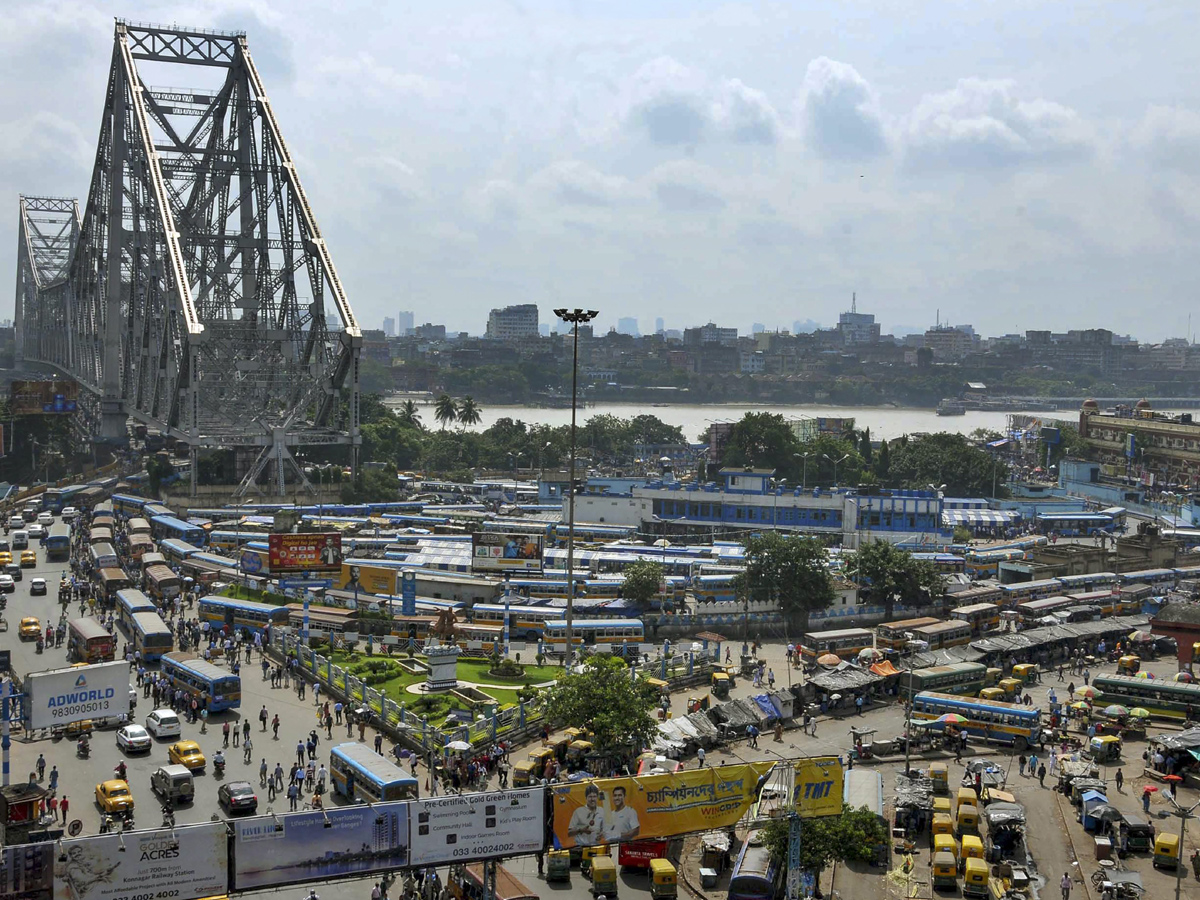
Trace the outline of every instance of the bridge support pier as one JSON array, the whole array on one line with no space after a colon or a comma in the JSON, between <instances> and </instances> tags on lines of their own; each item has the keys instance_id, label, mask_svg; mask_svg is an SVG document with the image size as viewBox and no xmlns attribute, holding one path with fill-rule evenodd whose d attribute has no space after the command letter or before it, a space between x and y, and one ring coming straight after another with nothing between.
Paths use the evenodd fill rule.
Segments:
<instances>
[{"instance_id":1,"label":"bridge support pier","mask_svg":"<svg viewBox=\"0 0 1200 900\"><path fill-rule=\"evenodd\" d=\"M124 403L119 399L102 399L100 406L100 431L98 439L106 443L123 445L128 443L129 437L127 423L128 417L124 407Z\"/></svg>"}]
</instances>

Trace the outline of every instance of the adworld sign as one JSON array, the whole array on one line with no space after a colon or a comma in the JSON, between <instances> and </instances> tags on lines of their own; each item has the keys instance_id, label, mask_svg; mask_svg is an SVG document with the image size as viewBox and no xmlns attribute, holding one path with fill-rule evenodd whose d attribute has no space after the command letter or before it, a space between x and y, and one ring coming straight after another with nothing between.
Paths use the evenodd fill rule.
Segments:
<instances>
[{"instance_id":1,"label":"adworld sign","mask_svg":"<svg viewBox=\"0 0 1200 900\"><path fill-rule=\"evenodd\" d=\"M129 667L123 660L30 674L26 680L26 727L32 729L59 727L86 719L113 718L129 712Z\"/></svg>"}]
</instances>

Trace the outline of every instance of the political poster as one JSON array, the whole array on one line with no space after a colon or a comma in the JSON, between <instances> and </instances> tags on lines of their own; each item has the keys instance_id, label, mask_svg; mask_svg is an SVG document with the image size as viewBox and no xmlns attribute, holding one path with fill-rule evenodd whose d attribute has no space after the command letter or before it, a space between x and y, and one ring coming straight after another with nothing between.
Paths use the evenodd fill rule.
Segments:
<instances>
[{"instance_id":1,"label":"political poster","mask_svg":"<svg viewBox=\"0 0 1200 900\"><path fill-rule=\"evenodd\" d=\"M238 820L234 825L235 835L232 863L234 890L241 891L359 875L408 867L409 813L407 800Z\"/></svg>"},{"instance_id":2,"label":"political poster","mask_svg":"<svg viewBox=\"0 0 1200 900\"><path fill-rule=\"evenodd\" d=\"M10 847L0 850L0 900L51 900L54 886L54 844L49 841Z\"/></svg>"},{"instance_id":3,"label":"political poster","mask_svg":"<svg viewBox=\"0 0 1200 900\"><path fill-rule=\"evenodd\" d=\"M842 809L844 772L837 756L804 758L794 762L794 803L801 818L812 818L839 814Z\"/></svg>"},{"instance_id":4,"label":"political poster","mask_svg":"<svg viewBox=\"0 0 1200 900\"><path fill-rule=\"evenodd\" d=\"M542 788L490 793L475 793L414 801L410 803L411 827L410 866L439 865L455 861L467 861L540 852L545 844L545 795Z\"/></svg>"},{"instance_id":5,"label":"political poster","mask_svg":"<svg viewBox=\"0 0 1200 900\"><path fill-rule=\"evenodd\" d=\"M129 667L123 660L28 674L25 683L26 727L31 730L61 726L88 719L103 718L115 718L129 711Z\"/></svg>"},{"instance_id":6,"label":"political poster","mask_svg":"<svg viewBox=\"0 0 1200 900\"><path fill-rule=\"evenodd\" d=\"M584 781L552 788L554 846L559 849L665 837L726 827L735 824L756 801L765 778L775 764L770 761L699 769L667 774Z\"/></svg>"},{"instance_id":7,"label":"political poster","mask_svg":"<svg viewBox=\"0 0 1200 900\"><path fill-rule=\"evenodd\" d=\"M477 532L472 535L472 570L478 572L512 572L541 573L543 566L543 535L499 532Z\"/></svg>"},{"instance_id":8,"label":"political poster","mask_svg":"<svg viewBox=\"0 0 1200 900\"><path fill-rule=\"evenodd\" d=\"M273 533L268 535L268 567L272 575L314 571L340 571L342 567L341 534L336 532L321 532L317 533L291 533L281 534Z\"/></svg>"},{"instance_id":9,"label":"political poster","mask_svg":"<svg viewBox=\"0 0 1200 900\"><path fill-rule=\"evenodd\" d=\"M54 900L191 900L225 894L228 889L226 835L224 823L217 822L162 830L133 831L122 834L110 834L63 842L54 863Z\"/></svg>"}]
</instances>

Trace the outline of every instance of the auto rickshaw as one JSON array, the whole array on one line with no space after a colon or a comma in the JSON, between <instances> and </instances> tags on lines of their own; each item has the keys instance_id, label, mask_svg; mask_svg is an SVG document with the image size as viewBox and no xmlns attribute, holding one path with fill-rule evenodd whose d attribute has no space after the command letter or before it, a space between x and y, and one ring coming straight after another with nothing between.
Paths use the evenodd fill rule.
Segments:
<instances>
[{"instance_id":1,"label":"auto rickshaw","mask_svg":"<svg viewBox=\"0 0 1200 900\"><path fill-rule=\"evenodd\" d=\"M1030 685L1034 683L1038 680L1038 665L1030 663L1026 663L1013 666L1012 673L1012 677L1019 680L1026 685Z\"/></svg>"},{"instance_id":2,"label":"auto rickshaw","mask_svg":"<svg viewBox=\"0 0 1200 900\"><path fill-rule=\"evenodd\" d=\"M960 805L957 812L956 823L956 832L958 836L979 834L979 812L978 807L971 805Z\"/></svg>"},{"instance_id":3,"label":"auto rickshaw","mask_svg":"<svg viewBox=\"0 0 1200 900\"><path fill-rule=\"evenodd\" d=\"M931 824L931 833L935 839L940 834L953 836L954 827L953 820L949 814L933 814Z\"/></svg>"},{"instance_id":4,"label":"auto rickshaw","mask_svg":"<svg viewBox=\"0 0 1200 900\"><path fill-rule=\"evenodd\" d=\"M552 751L554 757L561 762L566 762L568 748L572 740L569 736L565 735L559 737L551 737L544 749ZM531 751L530 755L532 758L533 754Z\"/></svg>"},{"instance_id":5,"label":"auto rickshaw","mask_svg":"<svg viewBox=\"0 0 1200 900\"><path fill-rule=\"evenodd\" d=\"M569 850L552 850L547 854L546 877L547 882L566 881L570 880L571 863Z\"/></svg>"},{"instance_id":6,"label":"auto rickshaw","mask_svg":"<svg viewBox=\"0 0 1200 900\"><path fill-rule=\"evenodd\" d=\"M953 854L944 851L933 854L932 863L932 885L934 889L957 890L958 884L958 875L957 862Z\"/></svg>"},{"instance_id":7,"label":"auto rickshaw","mask_svg":"<svg viewBox=\"0 0 1200 900\"><path fill-rule=\"evenodd\" d=\"M1091 738L1088 747L1088 753L1092 760L1098 763L1102 763L1119 760L1121 755L1121 741L1116 735L1103 735Z\"/></svg>"},{"instance_id":8,"label":"auto rickshaw","mask_svg":"<svg viewBox=\"0 0 1200 900\"><path fill-rule=\"evenodd\" d=\"M591 732L585 728L571 727L564 730L563 734L568 744L578 740L589 740L592 736Z\"/></svg>"},{"instance_id":9,"label":"auto rickshaw","mask_svg":"<svg viewBox=\"0 0 1200 900\"><path fill-rule=\"evenodd\" d=\"M964 806L971 806L975 808L977 813L979 808L979 799L973 787L964 787L959 788L956 797L956 803L959 810Z\"/></svg>"},{"instance_id":10,"label":"auto rickshaw","mask_svg":"<svg viewBox=\"0 0 1200 900\"><path fill-rule=\"evenodd\" d=\"M947 852L953 855L957 862L959 855L959 847L958 843L952 835L939 834L934 836L932 844L932 850L935 855L940 852Z\"/></svg>"},{"instance_id":11,"label":"auto rickshaw","mask_svg":"<svg viewBox=\"0 0 1200 900\"><path fill-rule=\"evenodd\" d=\"M935 794L949 794L948 766L944 763L936 762L929 765L929 776L932 782L933 790Z\"/></svg>"},{"instance_id":12,"label":"auto rickshaw","mask_svg":"<svg viewBox=\"0 0 1200 900\"><path fill-rule=\"evenodd\" d=\"M591 876L592 883L591 892L594 897L602 895L608 898L617 898L617 868L616 863L610 856L598 856L592 859Z\"/></svg>"},{"instance_id":13,"label":"auto rickshaw","mask_svg":"<svg viewBox=\"0 0 1200 900\"><path fill-rule=\"evenodd\" d=\"M1180 853L1180 846L1179 835L1172 833L1160 833L1155 836L1154 842L1153 867L1175 869L1179 863Z\"/></svg>"},{"instance_id":14,"label":"auto rickshaw","mask_svg":"<svg viewBox=\"0 0 1200 900\"><path fill-rule=\"evenodd\" d=\"M677 873L674 865L666 859L657 858L651 860L649 865L650 881L650 892L652 898L677 898Z\"/></svg>"},{"instance_id":15,"label":"auto rickshaw","mask_svg":"<svg viewBox=\"0 0 1200 900\"><path fill-rule=\"evenodd\" d=\"M529 787L533 782L535 777L534 772L535 765L533 761L529 759L519 761L513 765L511 777L511 783L514 788L519 787Z\"/></svg>"},{"instance_id":16,"label":"auto rickshaw","mask_svg":"<svg viewBox=\"0 0 1200 900\"><path fill-rule=\"evenodd\" d=\"M952 815L952 809L950 797L934 797L932 803L932 814L943 814L948 816Z\"/></svg>"},{"instance_id":17,"label":"auto rickshaw","mask_svg":"<svg viewBox=\"0 0 1200 900\"><path fill-rule=\"evenodd\" d=\"M567 763L569 768L579 768L584 766L586 761L586 757L592 752L593 746L592 742L585 740L578 740L571 743L567 750Z\"/></svg>"},{"instance_id":18,"label":"auto rickshaw","mask_svg":"<svg viewBox=\"0 0 1200 900\"><path fill-rule=\"evenodd\" d=\"M709 707L709 698L707 695L703 697L689 697L687 703L687 710L689 714L707 710Z\"/></svg>"},{"instance_id":19,"label":"auto rickshaw","mask_svg":"<svg viewBox=\"0 0 1200 900\"><path fill-rule=\"evenodd\" d=\"M989 869L987 863L981 858L966 858L964 864L964 876L962 890L963 896L984 897L989 896Z\"/></svg>"},{"instance_id":20,"label":"auto rickshaw","mask_svg":"<svg viewBox=\"0 0 1200 900\"><path fill-rule=\"evenodd\" d=\"M719 699L727 699L730 694L730 683L731 679L727 673L723 671L712 672L711 681L711 693Z\"/></svg>"},{"instance_id":21,"label":"auto rickshaw","mask_svg":"<svg viewBox=\"0 0 1200 900\"><path fill-rule=\"evenodd\" d=\"M1139 657L1132 655L1127 655L1119 658L1117 665L1117 674L1131 676L1135 675L1140 671L1141 661Z\"/></svg>"},{"instance_id":22,"label":"auto rickshaw","mask_svg":"<svg viewBox=\"0 0 1200 900\"><path fill-rule=\"evenodd\" d=\"M1010 699L1018 696L1022 688L1023 684L1018 678L1006 678L1000 680L997 686L1003 690Z\"/></svg>"},{"instance_id":23,"label":"auto rickshaw","mask_svg":"<svg viewBox=\"0 0 1200 900\"><path fill-rule=\"evenodd\" d=\"M531 749L528 753L528 759L532 764L532 777L539 779L543 777L547 763L558 755L554 746Z\"/></svg>"},{"instance_id":24,"label":"auto rickshaw","mask_svg":"<svg viewBox=\"0 0 1200 900\"><path fill-rule=\"evenodd\" d=\"M607 858L609 853L609 849L607 845L602 844L600 845L586 846L582 848L580 856L580 870L585 878L591 878L595 862L599 859Z\"/></svg>"},{"instance_id":25,"label":"auto rickshaw","mask_svg":"<svg viewBox=\"0 0 1200 900\"><path fill-rule=\"evenodd\" d=\"M961 837L961 858L965 860L972 859L976 859L983 860L985 855L983 842L980 836L976 834L968 834Z\"/></svg>"},{"instance_id":26,"label":"auto rickshaw","mask_svg":"<svg viewBox=\"0 0 1200 900\"><path fill-rule=\"evenodd\" d=\"M997 685L999 681L1003 676L1003 669L996 667L990 667L986 669L984 680L984 687L993 687Z\"/></svg>"},{"instance_id":27,"label":"auto rickshaw","mask_svg":"<svg viewBox=\"0 0 1200 900\"><path fill-rule=\"evenodd\" d=\"M991 702L1007 702L1010 695L1005 692L1002 688L996 687L985 687L979 693L979 698Z\"/></svg>"},{"instance_id":28,"label":"auto rickshaw","mask_svg":"<svg viewBox=\"0 0 1200 900\"><path fill-rule=\"evenodd\" d=\"M1125 813L1122 825L1122 830L1125 836L1127 849L1131 852L1148 852L1154 847L1155 829L1153 824L1134 814Z\"/></svg>"}]
</instances>

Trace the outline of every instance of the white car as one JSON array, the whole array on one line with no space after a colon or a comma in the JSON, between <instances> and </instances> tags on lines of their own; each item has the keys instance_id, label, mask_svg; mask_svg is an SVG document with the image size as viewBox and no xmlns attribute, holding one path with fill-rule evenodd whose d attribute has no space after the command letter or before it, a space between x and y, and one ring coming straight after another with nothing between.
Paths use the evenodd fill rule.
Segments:
<instances>
[{"instance_id":1,"label":"white car","mask_svg":"<svg viewBox=\"0 0 1200 900\"><path fill-rule=\"evenodd\" d=\"M73 521L78 515L78 510L72 506L68 506L63 508L61 515L62 520L68 522Z\"/></svg>"},{"instance_id":2,"label":"white car","mask_svg":"<svg viewBox=\"0 0 1200 900\"><path fill-rule=\"evenodd\" d=\"M0 574L0 592L8 593L15 591L15 583L13 578L7 574Z\"/></svg>"},{"instance_id":3,"label":"white car","mask_svg":"<svg viewBox=\"0 0 1200 900\"><path fill-rule=\"evenodd\" d=\"M30 539L42 540L46 535L46 528L38 522L35 522L28 526L27 533Z\"/></svg>"},{"instance_id":4,"label":"white car","mask_svg":"<svg viewBox=\"0 0 1200 900\"><path fill-rule=\"evenodd\" d=\"M152 711L148 716L146 722L146 729L157 738L177 737L181 736L181 723L177 714L171 709L164 708Z\"/></svg>"},{"instance_id":5,"label":"white car","mask_svg":"<svg viewBox=\"0 0 1200 900\"><path fill-rule=\"evenodd\" d=\"M48 526L54 523L54 517L52 513L48 511L43 511L37 515L37 522L44 526Z\"/></svg>"},{"instance_id":6,"label":"white car","mask_svg":"<svg viewBox=\"0 0 1200 900\"><path fill-rule=\"evenodd\" d=\"M30 580L29 591L31 596L42 595L47 595L47 583L44 577L35 577Z\"/></svg>"},{"instance_id":7,"label":"white car","mask_svg":"<svg viewBox=\"0 0 1200 900\"><path fill-rule=\"evenodd\" d=\"M148 751L152 748L152 740L147 730L140 725L134 724L129 724L117 730L116 735L116 742L118 747L128 753Z\"/></svg>"},{"instance_id":8,"label":"white car","mask_svg":"<svg viewBox=\"0 0 1200 900\"><path fill-rule=\"evenodd\" d=\"M25 521L20 515L10 517L8 523L10 530L15 529L23 529L25 526Z\"/></svg>"}]
</instances>

